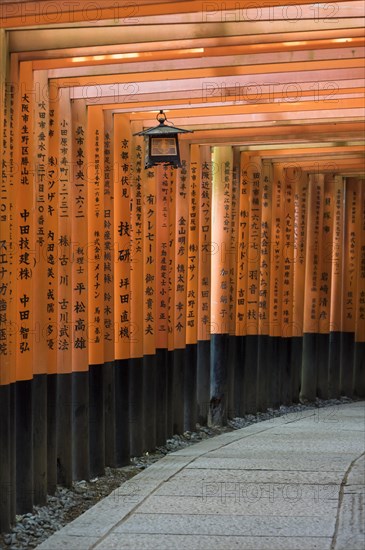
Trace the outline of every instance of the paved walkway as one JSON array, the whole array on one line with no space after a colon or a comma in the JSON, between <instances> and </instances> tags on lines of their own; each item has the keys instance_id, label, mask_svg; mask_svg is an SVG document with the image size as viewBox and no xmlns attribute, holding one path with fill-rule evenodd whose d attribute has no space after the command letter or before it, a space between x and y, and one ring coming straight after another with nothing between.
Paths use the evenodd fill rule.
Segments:
<instances>
[{"instance_id":1,"label":"paved walkway","mask_svg":"<svg viewBox=\"0 0 365 550\"><path fill-rule=\"evenodd\" d=\"M290 414L213 438L168 455L123 485L117 490L38 547L43 550L63 549L72 550L96 549L101 550L123 549L138 550L232 550L236 549L265 550L365 550L365 465L364 461L365 439L365 402L357 402L343 405Z\"/></svg>"}]
</instances>

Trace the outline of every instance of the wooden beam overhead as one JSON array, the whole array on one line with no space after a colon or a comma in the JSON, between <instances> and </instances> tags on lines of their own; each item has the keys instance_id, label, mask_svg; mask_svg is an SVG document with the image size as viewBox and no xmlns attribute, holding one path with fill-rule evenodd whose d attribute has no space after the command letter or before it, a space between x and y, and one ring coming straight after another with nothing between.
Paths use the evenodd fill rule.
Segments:
<instances>
[{"instance_id":1,"label":"wooden beam overhead","mask_svg":"<svg viewBox=\"0 0 365 550\"><path fill-rule=\"evenodd\" d=\"M87 21L88 23L108 20L119 23L128 21L135 26L142 18L181 14L185 15L197 13L201 15L201 22L225 23L234 17L239 17L240 21L249 20L247 14L253 8L251 0L244 0L239 3L239 10L237 10L237 2L233 0L227 0L223 3L216 2L176 1L161 0L157 2L146 0L139 0L138 4L128 3L119 4L113 0L100 0L96 3L80 0L76 3L71 0L65 0L60 7L55 1L49 4L44 0L29 2L3 1L1 5L0 18L1 26L7 28L22 26L61 24L70 24ZM270 11L271 17L275 19L275 12L287 14L287 19L296 20L301 17L303 6L312 5L312 0L267 0L265 4L266 10ZM331 5L335 7L329 10L328 7L320 5L310 13L311 19L330 19L338 16L337 4L348 4L350 11L352 2L338 2L334 0ZM262 11L261 5L255 16L259 18ZM294 5L292 11L284 9ZM300 10L294 7L300 5Z\"/></svg>"},{"instance_id":2,"label":"wooden beam overhead","mask_svg":"<svg viewBox=\"0 0 365 550\"><path fill-rule=\"evenodd\" d=\"M180 136L183 142L212 145L231 145L260 152L262 158L275 162L296 162L309 172L311 164L321 162L337 166L336 173L363 174L364 169L365 71L364 3L360 0L335 1L330 4L313 4L313 0L265 0L264 5L255 5L251 1L199 2L191 0L142 0L121 5L113 0L81 1L63 0L62 10L57 2L1 0L0 21L5 30L12 63L32 62L35 84L47 70L50 95L56 97L69 96L72 102L82 101L91 112L95 108L108 111L108 115L122 116L142 128L156 125L156 112L163 108L169 120L195 133Z\"/></svg>"}]
</instances>

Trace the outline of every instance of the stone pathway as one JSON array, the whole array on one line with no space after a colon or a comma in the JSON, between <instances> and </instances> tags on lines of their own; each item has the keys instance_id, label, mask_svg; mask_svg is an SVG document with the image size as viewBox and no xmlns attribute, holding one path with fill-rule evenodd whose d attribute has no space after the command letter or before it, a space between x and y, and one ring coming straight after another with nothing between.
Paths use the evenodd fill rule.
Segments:
<instances>
[{"instance_id":1,"label":"stone pathway","mask_svg":"<svg viewBox=\"0 0 365 550\"><path fill-rule=\"evenodd\" d=\"M242 550L365 550L364 501L365 402L356 402L294 413L263 422L210 439L168 455L127 482L81 516L37 547L41 550L65 549L70 550L98 549L165 550Z\"/></svg>"}]
</instances>

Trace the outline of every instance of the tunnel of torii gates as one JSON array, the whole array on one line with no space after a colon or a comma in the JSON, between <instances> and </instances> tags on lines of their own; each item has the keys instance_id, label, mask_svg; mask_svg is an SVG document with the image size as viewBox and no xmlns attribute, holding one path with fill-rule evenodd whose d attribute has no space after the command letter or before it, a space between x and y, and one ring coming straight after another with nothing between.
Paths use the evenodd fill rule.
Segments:
<instances>
[{"instance_id":1,"label":"tunnel of torii gates","mask_svg":"<svg viewBox=\"0 0 365 550\"><path fill-rule=\"evenodd\" d=\"M267 2L259 11L253 4L145 1L127 6L105 0L97 2L62 2L27 2L2 1L0 16L1 75L0 316L0 531L55 491L56 486L102 474L105 466L119 466L165 442L172 434L194 429L197 423L225 424L227 419L293 402L365 395L365 216L363 108L364 74L363 2L353 1L314 5L304 1ZM181 169L161 166L144 169L144 139L133 134L156 124L155 115L163 107L170 121L195 133L180 135Z\"/></svg>"}]
</instances>

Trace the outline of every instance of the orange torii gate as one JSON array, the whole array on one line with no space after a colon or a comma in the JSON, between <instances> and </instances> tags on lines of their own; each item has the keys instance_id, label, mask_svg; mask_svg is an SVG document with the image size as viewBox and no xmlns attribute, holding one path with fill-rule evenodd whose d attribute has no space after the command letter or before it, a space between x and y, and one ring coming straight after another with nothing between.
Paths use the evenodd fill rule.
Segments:
<instances>
[{"instance_id":1,"label":"orange torii gate","mask_svg":"<svg viewBox=\"0 0 365 550\"><path fill-rule=\"evenodd\" d=\"M173 434L194 429L196 422L225 423L229 417L252 413L292 402L365 395L365 200L362 132L363 42L357 11L343 5L350 27L339 30L321 6L316 32L307 20L298 22L300 39L294 40L293 25L282 14L257 44L258 24L253 23L251 35L244 36L234 21L226 21L221 37L208 23L220 16L213 10L202 13L196 2L139 2L140 25L126 20L122 45L118 28L109 27L108 44L98 42L104 28L92 27L95 43L90 46L90 28L51 29L59 46L46 53L47 40L39 28L20 30L20 26L47 24L46 17L59 16L54 2L45 15L41 1L29 6L6 1L1 7L1 25L19 28L16 35L0 32L1 63L0 349L0 530L7 530L16 516L44 503L57 486L101 474L106 466L126 465L131 457L155 448ZM171 120L195 129L194 134L181 137L182 168L175 170L165 166L144 170L144 141L133 134L153 124L156 106L166 102ZM108 19L115 3L100 0L100 14L88 9L88 16ZM175 24L156 26L149 20L156 14ZM74 21L82 20L85 12L75 10ZM308 16L310 0L299 3ZM190 13L191 24L184 24L183 14ZM66 11L57 22L68 23ZM117 14L130 20L137 14ZM285 5L295 7L297 2L286 0ZM225 2L227 11L237 3Z\"/></svg>"}]
</instances>

